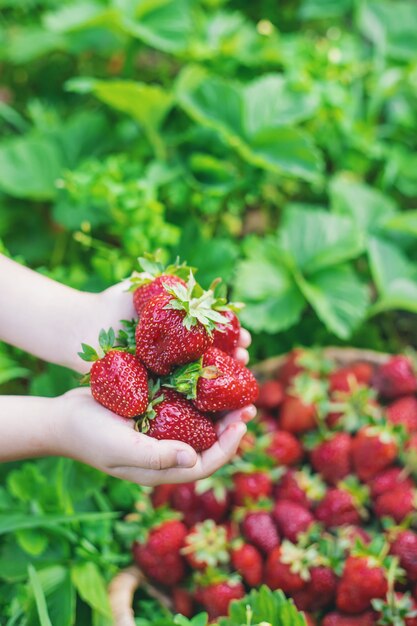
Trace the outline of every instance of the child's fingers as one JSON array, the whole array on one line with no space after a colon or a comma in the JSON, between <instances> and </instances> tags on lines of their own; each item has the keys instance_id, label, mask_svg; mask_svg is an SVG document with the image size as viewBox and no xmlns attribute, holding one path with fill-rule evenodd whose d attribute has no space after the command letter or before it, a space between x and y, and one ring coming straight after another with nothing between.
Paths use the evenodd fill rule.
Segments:
<instances>
[{"instance_id":1,"label":"child's fingers","mask_svg":"<svg viewBox=\"0 0 417 626\"><path fill-rule=\"evenodd\" d=\"M113 470L127 466L141 470L153 470L160 471L178 467L185 468L193 468L197 461L197 454L194 449L187 445L180 442L167 440L158 440L134 431L124 431L129 433L129 437L124 437L125 441L118 440L117 445L120 450L117 463L110 464L109 467Z\"/></svg>"},{"instance_id":2,"label":"child's fingers","mask_svg":"<svg viewBox=\"0 0 417 626\"><path fill-rule=\"evenodd\" d=\"M241 328L240 333L238 345L243 348L247 348L250 346L251 342L251 334L245 328Z\"/></svg>"},{"instance_id":3,"label":"child's fingers","mask_svg":"<svg viewBox=\"0 0 417 626\"><path fill-rule=\"evenodd\" d=\"M240 409L230 412L226 415L218 422L217 427L217 432L219 436L230 424L240 421L246 423L250 421L255 417L256 413L256 407L253 405L249 405Z\"/></svg>"},{"instance_id":4,"label":"child's fingers","mask_svg":"<svg viewBox=\"0 0 417 626\"><path fill-rule=\"evenodd\" d=\"M239 347L235 349L234 357L235 359L244 365L246 365L247 364L249 360L249 356L248 352L245 348Z\"/></svg>"}]
</instances>

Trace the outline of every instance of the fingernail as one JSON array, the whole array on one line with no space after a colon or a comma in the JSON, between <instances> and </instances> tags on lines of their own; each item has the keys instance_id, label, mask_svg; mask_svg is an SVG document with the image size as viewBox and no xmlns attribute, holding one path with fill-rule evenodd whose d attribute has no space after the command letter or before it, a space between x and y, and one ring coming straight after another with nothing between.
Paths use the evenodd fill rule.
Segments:
<instances>
[{"instance_id":1,"label":"fingernail","mask_svg":"<svg viewBox=\"0 0 417 626\"><path fill-rule=\"evenodd\" d=\"M252 405L248 407L243 411L242 416L244 422L247 422L252 420L255 416L257 411L256 412L256 407Z\"/></svg>"},{"instance_id":2,"label":"fingernail","mask_svg":"<svg viewBox=\"0 0 417 626\"><path fill-rule=\"evenodd\" d=\"M195 456L191 451L185 450L181 450L177 452L177 462L178 466L183 467L193 467L196 461Z\"/></svg>"}]
</instances>

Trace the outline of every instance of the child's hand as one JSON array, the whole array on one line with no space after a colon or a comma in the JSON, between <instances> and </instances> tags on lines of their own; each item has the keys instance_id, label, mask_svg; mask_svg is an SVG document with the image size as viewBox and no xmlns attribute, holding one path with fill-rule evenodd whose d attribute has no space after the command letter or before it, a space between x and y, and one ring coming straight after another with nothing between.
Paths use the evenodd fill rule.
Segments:
<instances>
[{"instance_id":1,"label":"child's hand","mask_svg":"<svg viewBox=\"0 0 417 626\"><path fill-rule=\"evenodd\" d=\"M246 430L245 421L249 421L256 414L253 405L230 413L218 423L218 442L201 454L197 454L189 445L175 441L160 441L134 431L134 420L129 420L119 417L97 403L92 397L89 389L83 388L71 391L57 399L60 409L54 426L56 447L55 453L73 458L93 466L111 475L144 485L186 482L197 480L209 475L228 462L235 454L240 441Z\"/></svg>"}]
</instances>

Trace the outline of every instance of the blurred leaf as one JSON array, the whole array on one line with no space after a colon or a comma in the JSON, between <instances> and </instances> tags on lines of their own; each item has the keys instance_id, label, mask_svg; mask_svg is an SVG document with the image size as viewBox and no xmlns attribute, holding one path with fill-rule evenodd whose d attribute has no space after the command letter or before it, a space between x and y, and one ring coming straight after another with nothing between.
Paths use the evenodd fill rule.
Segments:
<instances>
[{"instance_id":1,"label":"blurred leaf","mask_svg":"<svg viewBox=\"0 0 417 626\"><path fill-rule=\"evenodd\" d=\"M47 536L43 533L33 529L24 529L16 532L16 538L18 543L24 551L33 556L37 556L43 553L46 548L48 544L48 540Z\"/></svg>"},{"instance_id":2,"label":"blurred leaf","mask_svg":"<svg viewBox=\"0 0 417 626\"><path fill-rule=\"evenodd\" d=\"M117 0L116 4L120 9L124 17L123 26L128 33L142 40L149 45L166 52L179 53L187 48L194 32L195 26L192 19L191 6L190 0L134 0Z\"/></svg>"},{"instance_id":3,"label":"blurred leaf","mask_svg":"<svg viewBox=\"0 0 417 626\"><path fill-rule=\"evenodd\" d=\"M196 222L190 219L187 224L183 229L181 234L181 238L177 248L174 252L187 261L190 266L199 268L197 278L204 288L207 288L215 278L220 277L226 282L230 281L238 255L238 249L236 243L229 239L205 237L200 231Z\"/></svg>"},{"instance_id":4,"label":"blurred leaf","mask_svg":"<svg viewBox=\"0 0 417 626\"><path fill-rule=\"evenodd\" d=\"M371 315L387 310L403 310L417 313L417 272L414 266L396 246L381 239L374 237L370 240L369 249L369 258L372 275L378 290L378 299L371 309Z\"/></svg>"},{"instance_id":5,"label":"blurred leaf","mask_svg":"<svg viewBox=\"0 0 417 626\"><path fill-rule=\"evenodd\" d=\"M396 59L408 61L415 60L415 52L417 48L417 4L412 0L367 0L359 4L358 24L363 33L379 48L381 53Z\"/></svg>"},{"instance_id":6,"label":"blurred leaf","mask_svg":"<svg viewBox=\"0 0 417 626\"><path fill-rule=\"evenodd\" d=\"M54 141L40 137L28 136L20 138L6 140L0 143L0 190L19 198L28 198L36 200L48 200L54 197L56 190L55 182L59 176L63 163L63 156L61 151Z\"/></svg>"},{"instance_id":7,"label":"blurred leaf","mask_svg":"<svg viewBox=\"0 0 417 626\"><path fill-rule=\"evenodd\" d=\"M105 8L100 2L93 0L82 0L69 4L65 4L57 9L56 11L44 14L43 18L43 22L46 29L55 33L66 33L99 27L106 27L110 29L119 29L119 13L116 9L110 8Z\"/></svg>"},{"instance_id":8,"label":"blurred leaf","mask_svg":"<svg viewBox=\"0 0 417 626\"><path fill-rule=\"evenodd\" d=\"M308 179L315 178L321 169L321 160L312 140L306 132L287 126L312 116L318 103L314 93L305 93L295 90L279 75L266 76L253 82L245 87L213 77L196 68L188 68L183 71L178 80L176 90L178 102L192 118L201 123L217 130L246 161L262 168L288 172Z\"/></svg>"},{"instance_id":9,"label":"blurred leaf","mask_svg":"<svg viewBox=\"0 0 417 626\"><path fill-rule=\"evenodd\" d=\"M219 619L219 626L240 626L248 622L248 612L251 616L251 620L253 624L267 623L277 626L305 626L305 620L302 614L298 612L294 605L292 600L287 599L284 595L282 591L272 591L264 585L257 590L253 589L250 593L240 600L236 600L231 603L228 617L223 617Z\"/></svg>"},{"instance_id":10,"label":"blurred leaf","mask_svg":"<svg viewBox=\"0 0 417 626\"><path fill-rule=\"evenodd\" d=\"M40 580L37 573L35 569L32 565L28 566L29 581L34 595L35 601L40 623L40 626L53 626L49 616L45 597Z\"/></svg>"},{"instance_id":11,"label":"blurred leaf","mask_svg":"<svg viewBox=\"0 0 417 626\"><path fill-rule=\"evenodd\" d=\"M333 178L330 183L330 194L332 211L337 214L350 216L362 231L369 233L375 232L383 221L396 213L397 209L395 201L387 195L367 185L340 175Z\"/></svg>"},{"instance_id":12,"label":"blurred leaf","mask_svg":"<svg viewBox=\"0 0 417 626\"><path fill-rule=\"evenodd\" d=\"M117 110L129 115L145 126L156 128L160 126L172 105L172 96L159 86L132 81L101 81L84 77L73 79L67 83L67 88L72 91L78 91L82 93L91 92L99 99Z\"/></svg>"},{"instance_id":13,"label":"blurred leaf","mask_svg":"<svg viewBox=\"0 0 417 626\"><path fill-rule=\"evenodd\" d=\"M0 535L21 529L32 528L46 528L74 522L93 522L100 520L118 518L118 512L82 512L71 515L52 514L44 515L35 515L11 512L7 514L0 512Z\"/></svg>"},{"instance_id":14,"label":"blurred leaf","mask_svg":"<svg viewBox=\"0 0 417 626\"><path fill-rule=\"evenodd\" d=\"M306 279L301 276L296 277L301 290L321 320L334 334L343 339L348 339L366 316L369 300L368 288L363 284L349 265L339 265L329 268L323 268Z\"/></svg>"},{"instance_id":15,"label":"blurred leaf","mask_svg":"<svg viewBox=\"0 0 417 626\"><path fill-rule=\"evenodd\" d=\"M75 612L75 590L71 582L70 574L68 568L58 565L37 570L37 574L39 582L43 591L49 616L52 624L62 626L71 626L74 624Z\"/></svg>"},{"instance_id":16,"label":"blurred leaf","mask_svg":"<svg viewBox=\"0 0 417 626\"><path fill-rule=\"evenodd\" d=\"M273 333L284 330L298 321L305 306L305 301L294 281L293 277L283 263L282 254L275 239L269 238L264 240L256 239L251 240L246 259L239 262L236 269L233 294L233 299L244 302L246 306L240 313L240 318L245 325L252 330Z\"/></svg>"},{"instance_id":17,"label":"blurred leaf","mask_svg":"<svg viewBox=\"0 0 417 626\"><path fill-rule=\"evenodd\" d=\"M299 11L300 17L305 20L325 19L341 17L350 11L353 7L353 0L304 0L301 5Z\"/></svg>"},{"instance_id":18,"label":"blurred leaf","mask_svg":"<svg viewBox=\"0 0 417 626\"><path fill-rule=\"evenodd\" d=\"M355 258L363 252L364 248L363 238L351 219L337 215L333 215L325 211L299 208L289 205L285 212L279 235L282 248L287 251L288 257L293 259L297 268L309 275L321 269L331 267L338 263Z\"/></svg>"},{"instance_id":19,"label":"blurred leaf","mask_svg":"<svg viewBox=\"0 0 417 626\"><path fill-rule=\"evenodd\" d=\"M44 372L31 379L30 390L31 395L53 397L60 395L71 389L78 387L79 383L79 376L71 370L54 364L47 364Z\"/></svg>"},{"instance_id":20,"label":"blurred leaf","mask_svg":"<svg viewBox=\"0 0 417 626\"><path fill-rule=\"evenodd\" d=\"M43 28L36 25L32 25L25 27L19 27L9 31L6 50L4 55L11 63L18 64L25 64L58 50L65 50L66 46L66 40L61 34L47 31Z\"/></svg>"},{"instance_id":21,"label":"blurred leaf","mask_svg":"<svg viewBox=\"0 0 417 626\"><path fill-rule=\"evenodd\" d=\"M77 590L81 597L89 606L102 615L110 618L112 614L107 593L106 584L104 579L96 564L91 562L83 562L72 565L71 572L71 578Z\"/></svg>"},{"instance_id":22,"label":"blurred leaf","mask_svg":"<svg viewBox=\"0 0 417 626\"><path fill-rule=\"evenodd\" d=\"M412 210L389 217L382 223L381 229L388 234L393 232L400 233L417 237L417 210Z\"/></svg>"},{"instance_id":23,"label":"blurred leaf","mask_svg":"<svg viewBox=\"0 0 417 626\"><path fill-rule=\"evenodd\" d=\"M21 378L28 378L31 373L29 369L19 366L18 362L13 359L6 354L0 353L0 385L4 384L10 381Z\"/></svg>"}]
</instances>

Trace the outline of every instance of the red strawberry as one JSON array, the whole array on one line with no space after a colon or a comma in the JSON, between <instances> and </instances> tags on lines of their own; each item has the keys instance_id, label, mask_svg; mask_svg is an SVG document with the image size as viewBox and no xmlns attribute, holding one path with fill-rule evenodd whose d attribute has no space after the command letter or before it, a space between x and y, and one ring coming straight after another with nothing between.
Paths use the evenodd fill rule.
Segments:
<instances>
[{"instance_id":1,"label":"red strawberry","mask_svg":"<svg viewBox=\"0 0 417 626\"><path fill-rule=\"evenodd\" d=\"M141 546L138 544L134 544L133 549L133 555L135 560L138 565L146 575L155 582L162 585L171 587L178 584L184 579L186 571L184 560L178 553L167 553L162 556L156 554L148 548Z\"/></svg>"},{"instance_id":2,"label":"red strawberry","mask_svg":"<svg viewBox=\"0 0 417 626\"><path fill-rule=\"evenodd\" d=\"M280 368L279 373L279 378L282 382L284 386L288 386L292 381L293 378L305 370L299 361L302 361L302 357L305 352L302 348L297 348L290 352L287 356L283 364Z\"/></svg>"},{"instance_id":3,"label":"red strawberry","mask_svg":"<svg viewBox=\"0 0 417 626\"><path fill-rule=\"evenodd\" d=\"M274 459L277 465L289 466L297 464L302 459L303 451L300 442L290 433L282 430L278 430L271 434L268 446L266 447L266 451L269 456Z\"/></svg>"},{"instance_id":4,"label":"red strawberry","mask_svg":"<svg viewBox=\"0 0 417 626\"><path fill-rule=\"evenodd\" d=\"M331 484L335 484L348 475L351 470L351 438L348 433L337 433L328 438L326 438L311 451L311 463L314 469L321 474L324 479Z\"/></svg>"},{"instance_id":5,"label":"red strawberry","mask_svg":"<svg viewBox=\"0 0 417 626\"><path fill-rule=\"evenodd\" d=\"M235 569L242 577L245 582L251 587L256 587L260 585L262 581L263 571L263 560L261 554L253 545L247 544L243 544L238 547L233 548L231 556L232 564Z\"/></svg>"},{"instance_id":6,"label":"red strawberry","mask_svg":"<svg viewBox=\"0 0 417 626\"><path fill-rule=\"evenodd\" d=\"M282 405L280 415L280 427L284 430L296 434L301 434L316 427L316 410L314 404L306 404L299 398L291 396L287 396Z\"/></svg>"},{"instance_id":7,"label":"red strawberry","mask_svg":"<svg viewBox=\"0 0 417 626\"><path fill-rule=\"evenodd\" d=\"M401 355L390 357L389 361L379 367L374 377L373 384L383 398L391 399L406 395L414 394L417 390L417 378L411 360L405 356Z\"/></svg>"},{"instance_id":8,"label":"red strawberry","mask_svg":"<svg viewBox=\"0 0 417 626\"><path fill-rule=\"evenodd\" d=\"M186 483L174 485L170 499L170 503L173 508L183 514L184 521L189 527L206 519L211 519L218 523L223 520L228 510L230 502L230 497L225 484L226 480L221 473L195 483Z\"/></svg>"},{"instance_id":9,"label":"red strawberry","mask_svg":"<svg viewBox=\"0 0 417 626\"><path fill-rule=\"evenodd\" d=\"M273 516L280 532L284 537L295 543L300 533L306 532L314 521L314 517L308 509L296 503L289 500L280 500L275 503L273 512Z\"/></svg>"},{"instance_id":10,"label":"red strawberry","mask_svg":"<svg viewBox=\"0 0 417 626\"><path fill-rule=\"evenodd\" d=\"M274 548L279 545L280 539L276 527L272 518L271 514L266 511L258 510L260 511L251 511L246 514L241 524L242 533L246 539L263 553L267 554Z\"/></svg>"},{"instance_id":11,"label":"red strawberry","mask_svg":"<svg viewBox=\"0 0 417 626\"><path fill-rule=\"evenodd\" d=\"M303 372L309 372L313 377L320 373L327 373L331 370L332 365L328 359L324 357L322 350L318 349L296 348L288 355L279 370L279 378L285 387L289 385L297 375Z\"/></svg>"},{"instance_id":12,"label":"red strawberry","mask_svg":"<svg viewBox=\"0 0 417 626\"><path fill-rule=\"evenodd\" d=\"M324 382L316 379L311 378L308 374L300 374L293 379L291 387L287 391L288 394L281 405L280 414L280 425L283 430L296 434L300 434L317 427L318 407L326 399L326 386Z\"/></svg>"},{"instance_id":13,"label":"red strawberry","mask_svg":"<svg viewBox=\"0 0 417 626\"><path fill-rule=\"evenodd\" d=\"M228 322L227 324L218 323L213 333L213 346L228 354L232 355L238 345L241 327L238 317L232 310L221 311Z\"/></svg>"},{"instance_id":14,"label":"red strawberry","mask_svg":"<svg viewBox=\"0 0 417 626\"><path fill-rule=\"evenodd\" d=\"M382 471L371 479L368 484L370 488L372 498L375 499L384 493L394 490L398 487L413 488L413 483L411 479L405 475L403 468L397 467L391 467Z\"/></svg>"},{"instance_id":15,"label":"red strawberry","mask_svg":"<svg viewBox=\"0 0 417 626\"><path fill-rule=\"evenodd\" d=\"M372 626L377 623L377 619L372 611L368 611L359 615L354 615L350 616L335 612L330 613L325 616L322 622L322 626Z\"/></svg>"},{"instance_id":16,"label":"red strawberry","mask_svg":"<svg viewBox=\"0 0 417 626\"><path fill-rule=\"evenodd\" d=\"M100 347L105 354L101 359L95 350L83 343L83 352L78 354L84 361L94 361L89 376L91 392L95 400L118 415L131 418L144 413L148 404L148 378L146 370L137 357L132 354L113 348L115 341L115 335L112 328L107 333L102 329L99 336Z\"/></svg>"},{"instance_id":17,"label":"red strawberry","mask_svg":"<svg viewBox=\"0 0 417 626\"><path fill-rule=\"evenodd\" d=\"M171 390L164 390L162 394L159 390L151 403L147 414L137 422L140 429L148 435L157 439L165 439L181 441L190 445L198 452L208 449L216 442L217 438L212 422L206 416L201 413L179 394Z\"/></svg>"},{"instance_id":18,"label":"red strawberry","mask_svg":"<svg viewBox=\"0 0 417 626\"><path fill-rule=\"evenodd\" d=\"M145 283L141 286L135 289L133 296L133 303L138 316L140 317L146 304L154 297L166 294L166 287L171 287L177 285L181 285L186 286L185 281L178 276L164 274L157 277L148 283Z\"/></svg>"},{"instance_id":19,"label":"red strawberry","mask_svg":"<svg viewBox=\"0 0 417 626\"><path fill-rule=\"evenodd\" d=\"M263 471L254 471L249 473L239 472L233 476L233 498L235 505L241 506L246 504L249 502L255 502L264 498L269 498L272 492L273 483L271 478L267 472Z\"/></svg>"},{"instance_id":20,"label":"red strawberry","mask_svg":"<svg viewBox=\"0 0 417 626\"><path fill-rule=\"evenodd\" d=\"M191 528L185 539L184 545L181 552L191 567L196 570L203 570L209 567L216 567L222 564L228 563L230 559L227 549L227 534L225 528L216 524L213 520L207 519Z\"/></svg>"},{"instance_id":21,"label":"red strawberry","mask_svg":"<svg viewBox=\"0 0 417 626\"><path fill-rule=\"evenodd\" d=\"M299 610L303 610L316 611L321 610L329 606L333 603L336 594L337 582L337 578L333 571L329 567L320 566L311 568L310 573L310 579L302 590L294 592L292 595L294 602Z\"/></svg>"},{"instance_id":22,"label":"red strawberry","mask_svg":"<svg viewBox=\"0 0 417 626\"><path fill-rule=\"evenodd\" d=\"M219 582L214 582L198 589L197 597L209 615L209 620L222 616L227 616L229 605L232 600L244 598L245 590L241 582L235 581L229 575L228 579L222 580Z\"/></svg>"},{"instance_id":23,"label":"red strawberry","mask_svg":"<svg viewBox=\"0 0 417 626\"><path fill-rule=\"evenodd\" d=\"M314 506L316 502L320 500L324 497L326 490L325 486L318 475L311 475L307 468L303 468L298 471L292 470L288 470L282 477L275 490L275 498L278 500L288 500L298 504L305 508L310 509Z\"/></svg>"},{"instance_id":24,"label":"red strawberry","mask_svg":"<svg viewBox=\"0 0 417 626\"><path fill-rule=\"evenodd\" d=\"M280 589L286 594L292 594L303 589L307 583L311 578L310 572L311 568L315 566L318 556L315 546L304 548L295 545L285 540L282 545L273 549L268 556L265 567L265 583L272 589Z\"/></svg>"},{"instance_id":25,"label":"red strawberry","mask_svg":"<svg viewBox=\"0 0 417 626\"><path fill-rule=\"evenodd\" d=\"M175 285L167 288L165 294L152 298L145 306L136 329L136 352L138 357L146 366L150 370L156 374L163 375L169 374L174 367L195 361L200 358L213 342L212 332L218 322L227 323L226 318L214 308L217 302L211 290L204 293L195 281L191 273L187 286Z\"/></svg>"},{"instance_id":26,"label":"red strawberry","mask_svg":"<svg viewBox=\"0 0 417 626\"><path fill-rule=\"evenodd\" d=\"M359 485L355 479L349 477L340 483L337 487L329 489L324 498L318 505L315 512L316 518L323 523L328 528L340 526L345 524L354 525L361 523L361 517L366 517L367 513L364 507L368 499L368 491L367 487Z\"/></svg>"},{"instance_id":27,"label":"red strawberry","mask_svg":"<svg viewBox=\"0 0 417 626\"><path fill-rule=\"evenodd\" d=\"M257 382L250 370L228 355L217 348L211 346L204 354L201 362L191 363L175 371L166 384L186 396L200 411L209 412L238 409L254 402L257 396L258 390Z\"/></svg>"},{"instance_id":28,"label":"red strawberry","mask_svg":"<svg viewBox=\"0 0 417 626\"><path fill-rule=\"evenodd\" d=\"M152 529L145 543L135 543L133 546L133 556L146 575L161 584L168 586L176 585L181 581L185 574L185 569L183 560L180 555L180 551L184 543L187 532L185 525L181 522L177 520L169 520L164 522Z\"/></svg>"},{"instance_id":29,"label":"red strawberry","mask_svg":"<svg viewBox=\"0 0 417 626\"><path fill-rule=\"evenodd\" d=\"M361 480L367 481L384 469L393 463L398 453L398 437L388 425L381 424L381 425L366 427L360 430L352 441L352 461L355 472Z\"/></svg>"},{"instance_id":30,"label":"red strawberry","mask_svg":"<svg viewBox=\"0 0 417 626\"><path fill-rule=\"evenodd\" d=\"M187 278L190 268L183 264L176 263L166 267L159 262L158 255L152 255L148 254L143 257L139 257L138 261L142 271L132 274L130 291L133 291L133 300L136 311L139 317L148 301L152 298L166 293L165 285L169 287L180 284L186 286L185 281L180 277Z\"/></svg>"},{"instance_id":31,"label":"red strawberry","mask_svg":"<svg viewBox=\"0 0 417 626\"><path fill-rule=\"evenodd\" d=\"M164 484L155 486L153 489L151 497L153 506L155 508L170 504L171 497L174 492L176 488L176 484Z\"/></svg>"},{"instance_id":32,"label":"red strawberry","mask_svg":"<svg viewBox=\"0 0 417 626\"><path fill-rule=\"evenodd\" d=\"M372 557L353 556L349 556L346 562L340 583L337 590L336 603L338 609L346 613L353 614L360 613L371 608L371 600L377 598L384 598L388 590L387 579L385 569L374 563Z\"/></svg>"},{"instance_id":33,"label":"red strawberry","mask_svg":"<svg viewBox=\"0 0 417 626\"><path fill-rule=\"evenodd\" d=\"M400 566L402 568L406 571L407 575L408 581L417 582L417 534L411 530L403 530L396 535L391 545L390 552L393 555L398 557Z\"/></svg>"},{"instance_id":34,"label":"red strawberry","mask_svg":"<svg viewBox=\"0 0 417 626\"><path fill-rule=\"evenodd\" d=\"M414 489L406 486L401 486L384 493L378 497L374 503L374 512L378 518L389 517L399 524L409 515L415 511L416 505L416 494Z\"/></svg>"},{"instance_id":35,"label":"red strawberry","mask_svg":"<svg viewBox=\"0 0 417 626\"><path fill-rule=\"evenodd\" d=\"M410 433L417 431L417 398L414 396L405 396L396 400L387 407L387 417L388 421L394 424L401 424L405 426L406 430Z\"/></svg>"},{"instance_id":36,"label":"red strawberry","mask_svg":"<svg viewBox=\"0 0 417 626\"><path fill-rule=\"evenodd\" d=\"M372 376L373 370L371 365L365 362L359 362L348 366L340 368L332 372L329 377L330 392L338 391L342 391L346 392L350 391L353 386L358 384L369 385Z\"/></svg>"},{"instance_id":37,"label":"red strawberry","mask_svg":"<svg viewBox=\"0 0 417 626\"><path fill-rule=\"evenodd\" d=\"M260 425L261 431L267 434L273 433L279 430L279 426L278 421L275 415L268 411L260 409L258 409L256 419L256 423Z\"/></svg>"},{"instance_id":38,"label":"red strawberry","mask_svg":"<svg viewBox=\"0 0 417 626\"><path fill-rule=\"evenodd\" d=\"M259 391L259 395L256 403L259 408L270 409L274 409L278 407L282 402L284 398L284 390L282 385L279 381L273 380L268 380L260 386Z\"/></svg>"},{"instance_id":39,"label":"red strawberry","mask_svg":"<svg viewBox=\"0 0 417 626\"><path fill-rule=\"evenodd\" d=\"M179 587L175 587L172 591L172 600L174 605L174 609L175 613L179 613L185 617L192 618L194 611L193 598L191 594L187 589Z\"/></svg>"}]
</instances>

